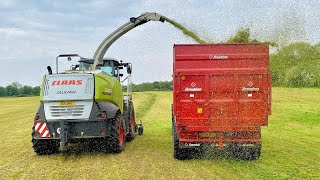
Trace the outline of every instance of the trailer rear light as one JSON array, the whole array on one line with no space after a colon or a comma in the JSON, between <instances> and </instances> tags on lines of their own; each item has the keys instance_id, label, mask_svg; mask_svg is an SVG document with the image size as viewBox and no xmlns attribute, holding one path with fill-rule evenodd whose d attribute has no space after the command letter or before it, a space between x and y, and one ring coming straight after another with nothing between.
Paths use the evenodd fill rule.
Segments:
<instances>
[{"instance_id":1,"label":"trailer rear light","mask_svg":"<svg viewBox=\"0 0 320 180\"><path fill-rule=\"evenodd\" d=\"M103 130L99 133L102 135L106 134L105 133Z\"/></svg>"},{"instance_id":2,"label":"trailer rear light","mask_svg":"<svg viewBox=\"0 0 320 180\"><path fill-rule=\"evenodd\" d=\"M35 116L34 120L37 120L35 121L39 120L39 116Z\"/></svg>"},{"instance_id":3,"label":"trailer rear light","mask_svg":"<svg viewBox=\"0 0 320 180\"><path fill-rule=\"evenodd\" d=\"M107 119L107 114L103 113L104 114L100 114L100 118L103 119Z\"/></svg>"}]
</instances>

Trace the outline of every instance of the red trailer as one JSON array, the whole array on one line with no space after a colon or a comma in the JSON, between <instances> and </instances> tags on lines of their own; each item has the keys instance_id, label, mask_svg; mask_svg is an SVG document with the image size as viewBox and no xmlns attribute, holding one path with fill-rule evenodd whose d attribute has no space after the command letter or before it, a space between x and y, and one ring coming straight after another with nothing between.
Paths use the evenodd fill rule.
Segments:
<instances>
[{"instance_id":1,"label":"red trailer","mask_svg":"<svg viewBox=\"0 0 320 180\"><path fill-rule=\"evenodd\" d=\"M191 149L209 146L221 150L229 150L243 159L258 159L261 151L261 126L268 126L268 117L271 113L271 72L269 69L269 46L265 44L185 44L183 45L174 45L173 78L173 96L172 123L174 154L175 159L185 159L189 157Z\"/></svg>"}]
</instances>

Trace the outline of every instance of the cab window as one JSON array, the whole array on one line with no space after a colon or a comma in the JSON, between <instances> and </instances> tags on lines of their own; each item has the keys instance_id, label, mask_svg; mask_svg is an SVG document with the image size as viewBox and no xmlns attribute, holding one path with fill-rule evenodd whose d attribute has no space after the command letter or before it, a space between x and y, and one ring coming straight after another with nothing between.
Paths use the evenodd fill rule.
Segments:
<instances>
[{"instance_id":1,"label":"cab window","mask_svg":"<svg viewBox=\"0 0 320 180\"><path fill-rule=\"evenodd\" d=\"M110 75L113 75L113 71L112 67L106 66L99 68L106 73Z\"/></svg>"},{"instance_id":2,"label":"cab window","mask_svg":"<svg viewBox=\"0 0 320 180\"><path fill-rule=\"evenodd\" d=\"M118 72L117 68L114 63L113 61L104 61L104 63L102 67L100 69L106 73L113 76L117 77L118 76Z\"/></svg>"}]
</instances>

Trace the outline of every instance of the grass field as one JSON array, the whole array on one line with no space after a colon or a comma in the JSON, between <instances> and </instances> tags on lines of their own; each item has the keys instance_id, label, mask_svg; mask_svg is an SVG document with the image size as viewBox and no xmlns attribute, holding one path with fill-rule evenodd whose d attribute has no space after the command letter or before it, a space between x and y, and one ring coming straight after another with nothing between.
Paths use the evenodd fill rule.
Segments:
<instances>
[{"instance_id":1,"label":"grass field","mask_svg":"<svg viewBox=\"0 0 320 180\"><path fill-rule=\"evenodd\" d=\"M16 98L0 98L0 179L7 179L245 179L289 179L293 178L314 179L320 179L320 89L296 88L273 88L273 94L272 115L269 120L269 126L262 129L263 138L263 145L261 159L254 161L244 161L220 157L201 158L182 161L174 160L172 156L171 133L171 105L172 99L171 92L147 92L134 94L134 101L136 108L137 118L144 122L145 132L144 136L137 136L135 140L126 144L125 149L121 154L105 154L97 152L86 152L77 151L66 154L58 154L47 156L35 156L31 144L31 128L33 124L33 118L39 104L38 97Z\"/></svg>"}]
</instances>

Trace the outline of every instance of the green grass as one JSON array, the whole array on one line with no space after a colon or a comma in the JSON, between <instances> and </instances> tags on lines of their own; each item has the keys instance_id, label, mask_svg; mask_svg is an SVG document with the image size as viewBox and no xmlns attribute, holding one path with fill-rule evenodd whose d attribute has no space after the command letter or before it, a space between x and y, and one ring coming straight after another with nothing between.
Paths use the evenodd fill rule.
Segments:
<instances>
[{"instance_id":1,"label":"green grass","mask_svg":"<svg viewBox=\"0 0 320 180\"><path fill-rule=\"evenodd\" d=\"M298 88L273 88L273 94L272 115L269 120L269 126L262 128L263 148L261 158L256 161L244 161L219 157L212 157L205 159L195 159L183 161L174 160L172 156L171 133L171 110L172 94L168 92L156 92L134 93L134 101L138 119L143 121L145 129L145 134L126 144L124 152L117 154L106 154L95 152L78 152L66 154L58 154L47 156L36 156L31 146L31 128L33 124L33 117L39 103L37 97L13 98L6 98L0 99L0 178L9 179L245 179L320 179L320 89Z\"/></svg>"},{"instance_id":2,"label":"green grass","mask_svg":"<svg viewBox=\"0 0 320 180\"><path fill-rule=\"evenodd\" d=\"M191 31L182 25L173 20L168 18L169 17L162 16L162 18L163 18L168 22L178 29L182 31L183 33L184 34L189 37L190 37L200 44L204 44L207 42L203 40L197 35L197 34Z\"/></svg>"}]
</instances>

